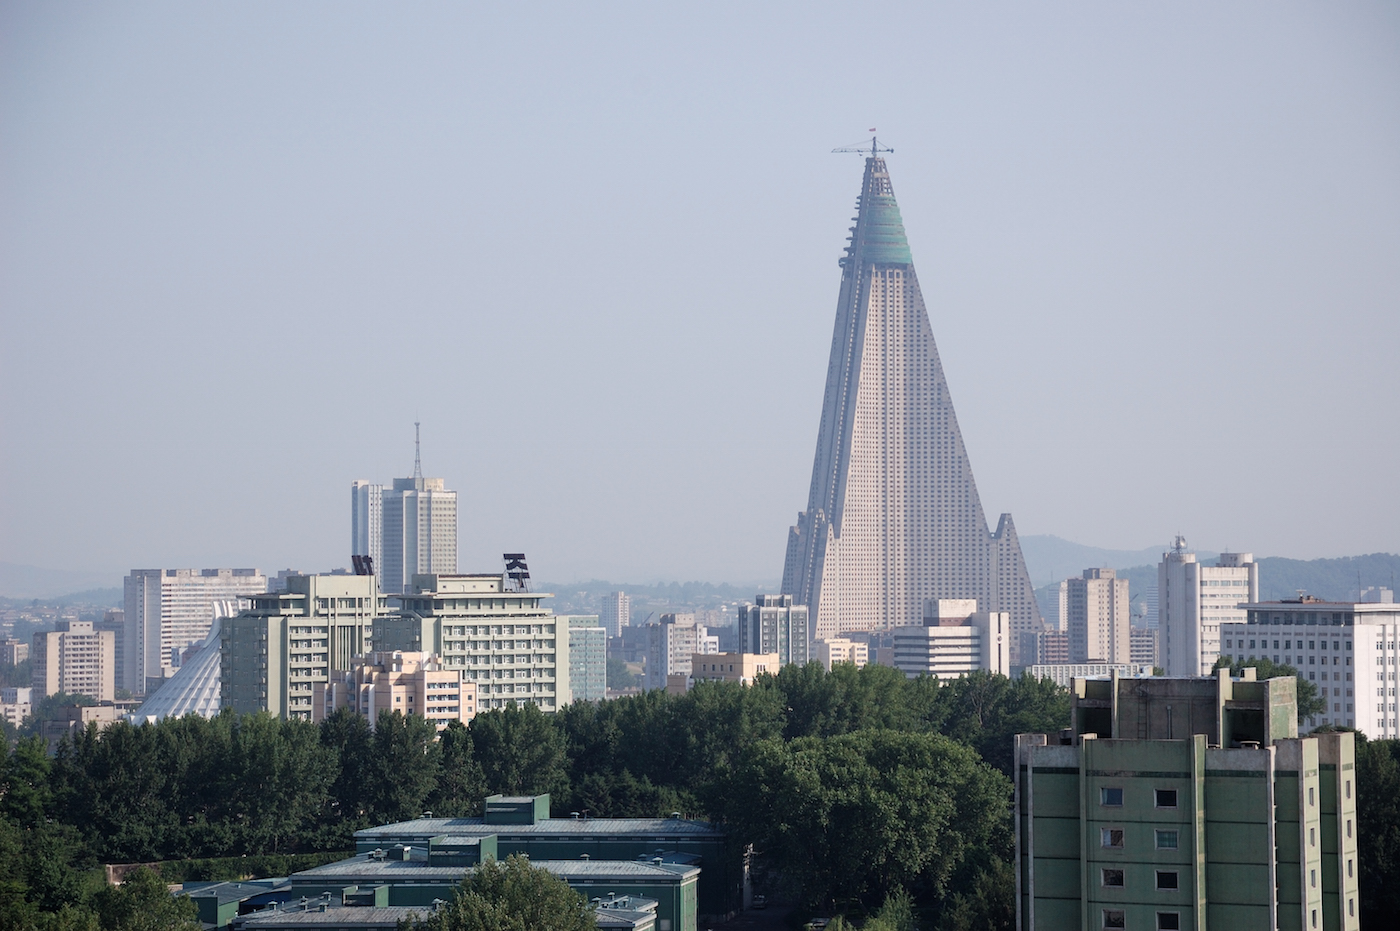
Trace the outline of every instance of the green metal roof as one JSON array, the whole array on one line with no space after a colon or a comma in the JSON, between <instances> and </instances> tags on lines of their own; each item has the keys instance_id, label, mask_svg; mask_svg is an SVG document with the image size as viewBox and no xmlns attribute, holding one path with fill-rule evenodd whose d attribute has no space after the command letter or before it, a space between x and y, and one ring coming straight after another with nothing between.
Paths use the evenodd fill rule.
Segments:
<instances>
[{"instance_id":1,"label":"green metal roof","mask_svg":"<svg viewBox=\"0 0 1400 931\"><path fill-rule=\"evenodd\" d=\"M912 258L900 212L894 196L884 160L880 158L868 158L852 243L841 263L844 267L853 255L863 264L912 265Z\"/></svg>"}]
</instances>

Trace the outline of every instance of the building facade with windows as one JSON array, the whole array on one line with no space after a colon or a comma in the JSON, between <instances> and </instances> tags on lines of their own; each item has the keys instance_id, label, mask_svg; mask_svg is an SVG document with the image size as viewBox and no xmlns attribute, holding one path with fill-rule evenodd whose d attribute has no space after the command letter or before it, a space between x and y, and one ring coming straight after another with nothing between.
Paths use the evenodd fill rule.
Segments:
<instances>
[{"instance_id":1,"label":"building facade with windows","mask_svg":"<svg viewBox=\"0 0 1400 931\"><path fill-rule=\"evenodd\" d=\"M698 626L693 613L662 614L659 623L645 625L645 666L643 680L643 689L666 689L672 676L689 676L691 672L691 656L700 651L701 639L705 634L704 628Z\"/></svg>"},{"instance_id":2,"label":"building facade with windows","mask_svg":"<svg viewBox=\"0 0 1400 931\"><path fill-rule=\"evenodd\" d=\"M1246 621L1222 626L1222 654L1234 661L1262 657L1296 668L1301 676L1316 684L1326 709L1309 723L1354 727L1374 739L1400 739L1400 713L1397 709L1397 671L1400 667L1400 605L1382 602L1326 602L1305 596L1289 601L1244 604Z\"/></svg>"},{"instance_id":3,"label":"building facade with windows","mask_svg":"<svg viewBox=\"0 0 1400 931\"><path fill-rule=\"evenodd\" d=\"M814 640L852 633L920 626L928 599L975 598L985 611L1010 613L1015 632L1038 630L1043 624L1011 516L1003 513L993 531L987 522L934 337L885 159L874 150L866 161L861 193L842 271L808 502L789 532L781 591L810 608Z\"/></svg>"},{"instance_id":4,"label":"building facade with windows","mask_svg":"<svg viewBox=\"0 0 1400 931\"><path fill-rule=\"evenodd\" d=\"M630 596L623 592L606 593L600 600L599 613L599 619L609 638L617 638L622 636L622 628L631 626L631 607Z\"/></svg>"},{"instance_id":5,"label":"building facade with windows","mask_svg":"<svg viewBox=\"0 0 1400 931\"><path fill-rule=\"evenodd\" d=\"M174 674L180 655L191 646L200 644L209 636L218 603L230 616L249 603L252 596L268 591L268 580L258 569L160 569L134 570L124 579L123 647L118 651L124 657L116 685L139 695L152 693Z\"/></svg>"},{"instance_id":6,"label":"building facade with windows","mask_svg":"<svg viewBox=\"0 0 1400 931\"><path fill-rule=\"evenodd\" d=\"M1208 674L1221 654L1221 625L1245 621L1244 603L1258 601L1259 581L1258 567L1251 553L1221 553L1215 566L1205 566L1197 561L1195 554L1188 552L1185 539L1178 535L1171 551L1164 553L1158 568L1158 622L1161 665L1168 676L1195 676Z\"/></svg>"},{"instance_id":7,"label":"building facade with windows","mask_svg":"<svg viewBox=\"0 0 1400 931\"><path fill-rule=\"evenodd\" d=\"M1081 577L1068 579L1061 583L1061 618L1069 637L1070 663L1129 663L1131 653L1129 587L1128 579L1117 579L1115 570L1107 568L1085 569Z\"/></svg>"},{"instance_id":8,"label":"building facade with windows","mask_svg":"<svg viewBox=\"0 0 1400 931\"><path fill-rule=\"evenodd\" d=\"M811 657L809 614L807 606L795 604L792 595L758 594L754 603L738 606L738 636L742 652L760 654L778 654L783 664L805 665Z\"/></svg>"},{"instance_id":9,"label":"building facade with windows","mask_svg":"<svg viewBox=\"0 0 1400 931\"><path fill-rule=\"evenodd\" d=\"M319 722L343 707L367 718L372 731L382 711L421 715L441 731L453 722L468 724L476 714L476 686L474 682L463 681L460 668L444 666L439 657L412 652L395 651L387 653L372 653L352 658L350 670L331 670L327 681L314 683L312 691L312 721Z\"/></svg>"},{"instance_id":10,"label":"building facade with windows","mask_svg":"<svg viewBox=\"0 0 1400 931\"><path fill-rule=\"evenodd\" d=\"M63 619L57 622L55 630L33 634L31 656L31 682L33 691L39 699L61 692L89 697L98 702L109 702L114 699L115 679L115 640L112 631L95 630L93 622Z\"/></svg>"},{"instance_id":11,"label":"building facade with windows","mask_svg":"<svg viewBox=\"0 0 1400 931\"><path fill-rule=\"evenodd\" d=\"M445 489L444 479L416 477L393 480L392 486L382 491L382 529L381 552L382 568L376 568L384 591L390 594L410 593L415 575L449 575L457 572L457 492Z\"/></svg>"},{"instance_id":12,"label":"building facade with windows","mask_svg":"<svg viewBox=\"0 0 1400 931\"><path fill-rule=\"evenodd\" d=\"M569 644L569 678L572 700L598 701L606 698L607 682L607 645L608 635L598 616L557 616L559 625L567 625Z\"/></svg>"},{"instance_id":13,"label":"building facade with windows","mask_svg":"<svg viewBox=\"0 0 1400 931\"><path fill-rule=\"evenodd\" d=\"M460 669L464 681L476 683L478 712L513 705L534 704L543 711L552 713L571 699L568 628L542 604L551 594L511 590L503 574L428 574L413 577L412 591L396 599L401 609L374 620L373 644L376 651L398 650L439 654L445 667Z\"/></svg>"},{"instance_id":14,"label":"building facade with windows","mask_svg":"<svg viewBox=\"0 0 1400 931\"><path fill-rule=\"evenodd\" d=\"M893 665L911 678L924 674L944 679L960 677L976 671L984 671L1006 675L1010 675L1010 658L1011 622L1008 612L975 612L963 617L927 618L924 626L898 628L893 633Z\"/></svg>"},{"instance_id":15,"label":"building facade with windows","mask_svg":"<svg viewBox=\"0 0 1400 931\"><path fill-rule=\"evenodd\" d=\"M1223 670L1215 677L1073 680L1071 728L1057 735L1025 734L1016 736L1015 825L1018 929L1150 929L1154 931L1204 931L1209 928L1303 931L1354 931L1359 928L1356 802L1353 735L1347 732L1297 737L1296 679L1233 679Z\"/></svg>"},{"instance_id":16,"label":"building facade with windows","mask_svg":"<svg viewBox=\"0 0 1400 931\"><path fill-rule=\"evenodd\" d=\"M829 638L814 642L814 658L829 672L835 664L849 663L859 668L869 664L869 647L867 642L845 638Z\"/></svg>"},{"instance_id":17,"label":"building facade with windows","mask_svg":"<svg viewBox=\"0 0 1400 931\"><path fill-rule=\"evenodd\" d=\"M373 619L388 610L388 599L379 594L374 576L335 575L287 576L285 590L253 596L251 608L220 622L219 669L221 706L243 713L265 711L277 716L312 720L315 688L329 682L333 674L349 672L356 657L370 652Z\"/></svg>"},{"instance_id":18,"label":"building facade with windows","mask_svg":"<svg viewBox=\"0 0 1400 931\"><path fill-rule=\"evenodd\" d=\"M697 653L692 656L692 671L689 678L692 683L706 681L735 682L749 686L757 675L764 674L776 674L783 664L778 654L728 653L702 654Z\"/></svg>"}]
</instances>

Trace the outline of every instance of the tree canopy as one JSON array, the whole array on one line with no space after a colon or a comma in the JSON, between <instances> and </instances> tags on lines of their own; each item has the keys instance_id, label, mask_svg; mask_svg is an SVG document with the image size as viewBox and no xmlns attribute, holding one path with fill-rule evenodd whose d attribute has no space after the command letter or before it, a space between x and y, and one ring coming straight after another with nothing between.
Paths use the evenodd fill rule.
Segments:
<instances>
[{"instance_id":1,"label":"tree canopy","mask_svg":"<svg viewBox=\"0 0 1400 931\"><path fill-rule=\"evenodd\" d=\"M515 854L503 862L487 861L469 873L462 882L455 897L421 922L407 921L400 927L427 931L592 931L597 927L593 911L583 897L546 869L532 866L526 858Z\"/></svg>"}]
</instances>

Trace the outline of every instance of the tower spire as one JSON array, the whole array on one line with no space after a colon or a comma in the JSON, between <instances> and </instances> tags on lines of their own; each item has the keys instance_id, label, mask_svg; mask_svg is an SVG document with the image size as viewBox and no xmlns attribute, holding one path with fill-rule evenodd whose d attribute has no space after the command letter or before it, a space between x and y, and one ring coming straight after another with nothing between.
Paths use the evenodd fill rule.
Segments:
<instances>
[{"instance_id":1,"label":"tower spire","mask_svg":"<svg viewBox=\"0 0 1400 931\"><path fill-rule=\"evenodd\" d=\"M413 475L414 479L422 479L421 460L420 431L420 422L415 419L415 456L414 471Z\"/></svg>"}]
</instances>

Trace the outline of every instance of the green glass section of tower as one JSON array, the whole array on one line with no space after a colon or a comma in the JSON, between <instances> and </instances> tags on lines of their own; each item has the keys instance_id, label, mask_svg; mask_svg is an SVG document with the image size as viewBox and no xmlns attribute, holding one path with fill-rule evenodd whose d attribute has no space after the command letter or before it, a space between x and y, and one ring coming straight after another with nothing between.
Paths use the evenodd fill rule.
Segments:
<instances>
[{"instance_id":1,"label":"green glass section of tower","mask_svg":"<svg viewBox=\"0 0 1400 931\"><path fill-rule=\"evenodd\" d=\"M892 194L866 194L862 201L857 234L860 238L859 253L863 262L873 264L890 265L894 264L907 265L912 264L912 258L898 206Z\"/></svg>"}]
</instances>

